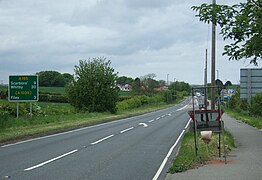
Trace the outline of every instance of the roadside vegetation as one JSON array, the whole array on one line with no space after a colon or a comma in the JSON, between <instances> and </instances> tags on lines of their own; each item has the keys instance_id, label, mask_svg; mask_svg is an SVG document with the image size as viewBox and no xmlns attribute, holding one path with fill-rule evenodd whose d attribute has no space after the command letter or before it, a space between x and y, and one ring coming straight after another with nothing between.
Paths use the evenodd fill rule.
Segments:
<instances>
[{"instance_id":1,"label":"roadside vegetation","mask_svg":"<svg viewBox=\"0 0 262 180\"><path fill-rule=\"evenodd\" d=\"M198 141L199 143L198 156L197 158L195 152L194 133L192 132L187 132L184 137L181 143L181 145L178 156L174 159L173 164L169 171L171 173L177 173L181 172L201 166L205 164L210 160L216 157L218 157L218 153L219 153L217 146L218 142L218 134L213 133L211 142L208 145L203 142L200 137L200 133L198 136L199 137ZM229 132L225 131L225 137L226 151L229 152L234 148L236 147L234 141L233 137ZM221 156L223 156L224 152L223 153L223 148L221 148ZM223 147L222 144L221 142L221 147Z\"/></svg>"},{"instance_id":2,"label":"roadside vegetation","mask_svg":"<svg viewBox=\"0 0 262 180\"><path fill-rule=\"evenodd\" d=\"M240 120L245 123L257 128L261 130L262 128L262 110L261 112L262 106L262 93L256 94L256 96L252 97L250 102L249 102L246 100L240 99L240 97L239 88L236 92L236 93L228 102L225 106L224 108L228 114L237 119Z\"/></svg>"},{"instance_id":3,"label":"roadside vegetation","mask_svg":"<svg viewBox=\"0 0 262 180\"><path fill-rule=\"evenodd\" d=\"M39 101L32 103L33 116L30 118L30 104L19 102L19 118L16 118L16 103L8 102L8 97L7 86L0 86L0 144L9 141L15 141L24 138L36 137L39 136L97 124L137 115L169 107L181 101L190 94L191 88L189 84L184 82L172 82L167 88L165 81L157 81L154 74L150 74L134 79L123 76L118 78L110 66L110 62L103 58L94 58L92 59L79 61L79 65L75 67L75 75L71 76L65 73L63 74L52 71L42 71L38 73L40 85L46 85L39 88ZM133 88L131 89L120 89L125 86Z\"/></svg>"}]
</instances>

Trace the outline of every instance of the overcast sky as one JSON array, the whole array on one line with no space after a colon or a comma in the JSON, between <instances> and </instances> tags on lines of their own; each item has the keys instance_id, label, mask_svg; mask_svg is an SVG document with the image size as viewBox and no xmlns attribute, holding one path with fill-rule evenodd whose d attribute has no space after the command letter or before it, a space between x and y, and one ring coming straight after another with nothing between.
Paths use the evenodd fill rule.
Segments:
<instances>
[{"instance_id":1,"label":"overcast sky","mask_svg":"<svg viewBox=\"0 0 262 180\"><path fill-rule=\"evenodd\" d=\"M128 76L134 78L143 76L150 73L156 74L156 80L166 80L169 73L169 81L183 81L193 84L202 84L206 47L208 51L208 61L210 62L211 28L210 26L201 22L195 17L196 13L191 10L191 6L200 4L204 2L210 3L212 0L0 0L0 83L8 83L8 75L23 74L34 74L39 71L54 70L63 73L67 72L73 74L75 65L78 65L80 59L85 59L103 56L112 61L112 66L120 76ZM219 77L222 81L229 80L233 83L239 83L240 68L252 67L248 61L228 61L228 57L222 57L224 42L217 32L217 66ZM237 0L226 0L230 4L238 2ZM208 79L210 82L210 71L208 70ZM218 4L225 1L217 0Z\"/></svg>"}]
</instances>

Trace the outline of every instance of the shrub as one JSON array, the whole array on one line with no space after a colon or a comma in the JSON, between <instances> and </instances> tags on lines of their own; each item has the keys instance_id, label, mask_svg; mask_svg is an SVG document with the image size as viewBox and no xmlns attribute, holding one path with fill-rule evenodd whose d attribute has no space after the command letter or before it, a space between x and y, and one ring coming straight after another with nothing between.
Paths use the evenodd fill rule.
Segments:
<instances>
[{"instance_id":1,"label":"shrub","mask_svg":"<svg viewBox=\"0 0 262 180\"><path fill-rule=\"evenodd\" d=\"M250 114L255 116L262 117L262 110L261 112L262 106L262 93L258 94L255 95L257 96L252 97L251 101Z\"/></svg>"}]
</instances>

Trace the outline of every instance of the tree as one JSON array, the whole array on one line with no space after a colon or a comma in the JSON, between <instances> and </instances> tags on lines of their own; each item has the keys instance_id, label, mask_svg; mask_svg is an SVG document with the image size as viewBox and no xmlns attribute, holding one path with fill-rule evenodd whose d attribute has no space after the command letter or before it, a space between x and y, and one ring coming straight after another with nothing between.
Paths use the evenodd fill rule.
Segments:
<instances>
[{"instance_id":1,"label":"tree","mask_svg":"<svg viewBox=\"0 0 262 180\"><path fill-rule=\"evenodd\" d=\"M102 112L109 111L112 113L116 113L116 104L118 96L118 91L116 87L115 88L115 83L117 79L117 75L114 71L114 69L110 67L111 61L103 57L96 58L90 59L88 61L84 60L80 60L78 66L76 65L74 70L75 72L75 79L67 86L66 90L70 103L79 110L93 112Z\"/></svg>"},{"instance_id":2,"label":"tree","mask_svg":"<svg viewBox=\"0 0 262 180\"><path fill-rule=\"evenodd\" d=\"M132 93L135 95L141 95L142 93L142 89L141 82L139 78L137 78L133 81L132 86Z\"/></svg>"},{"instance_id":3,"label":"tree","mask_svg":"<svg viewBox=\"0 0 262 180\"><path fill-rule=\"evenodd\" d=\"M132 84L132 83L134 80L132 78L124 76L122 76L118 78L116 82L118 84L123 85L128 84Z\"/></svg>"},{"instance_id":4,"label":"tree","mask_svg":"<svg viewBox=\"0 0 262 180\"><path fill-rule=\"evenodd\" d=\"M39 84L40 86L49 87L58 87L66 85L64 84L64 80L60 73L56 71L42 71L37 73L39 80Z\"/></svg>"},{"instance_id":5,"label":"tree","mask_svg":"<svg viewBox=\"0 0 262 180\"><path fill-rule=\"evenodd\" d=\"M261 60L262 54L262 0L247 0L247 2L243 3L236 4L231 6L226 5L210 4L209 5L204 3L200 6L194 6L191 8L199 13L196 16L200 18L200 22L201 21L208 23L212 22L219 26L220 24L221 30L220 34L223 36L224 40L229 39L233 40L233 42L224 46L224 50L223 55L228 55L230 60L239 60L245 58L250 59L250 63L252 64L258 65L258 60Z\"/></svg>"},{"instance_id":6,"label":"tree","mask_svg":"<svg viewBox=\"0 0 262 180\"><path fill-rule=\"evenodd\" d=\"M74 76L68 73L63 73L62 76L63 76L65 80L65 84L67 84L71 82L72 80L73 82Z\"/></svg>"},{"instance_id":7,"label":"tree","mask_svg":"<svg viewBox=\"0 0 262 180\"><path fill-rule=\"evenodd\" d=\"M149 95L153 95L154 91L154 88L160 87L159 84L159 82L154 79L157 76L153 73L149 74L148 74L142 77L141 78L141 83L144 88L145 88L147 94L148 93Z\"/></svg>"}]
</instances>

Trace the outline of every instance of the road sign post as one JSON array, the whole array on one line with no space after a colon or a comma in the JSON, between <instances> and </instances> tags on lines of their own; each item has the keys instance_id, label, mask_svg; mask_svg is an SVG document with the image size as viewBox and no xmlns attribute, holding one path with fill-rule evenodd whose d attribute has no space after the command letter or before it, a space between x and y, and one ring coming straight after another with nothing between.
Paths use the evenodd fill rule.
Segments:
<instances>
[{"instance_id":1,"label":"road sign post","mask_svg":"<svg viewBox=\"0 0 262 180\"><path fill-rule=\"evenodd\" d=\"M36 75L11 75L10 74L9 79L8 98L10 102L16 102L17 104L17 118L19 115L19 110L18 103L21 102L28 102L32 103L34 101L38 101L39 94L38 91L38 76Z\"/></svg>"}]
</instances>

